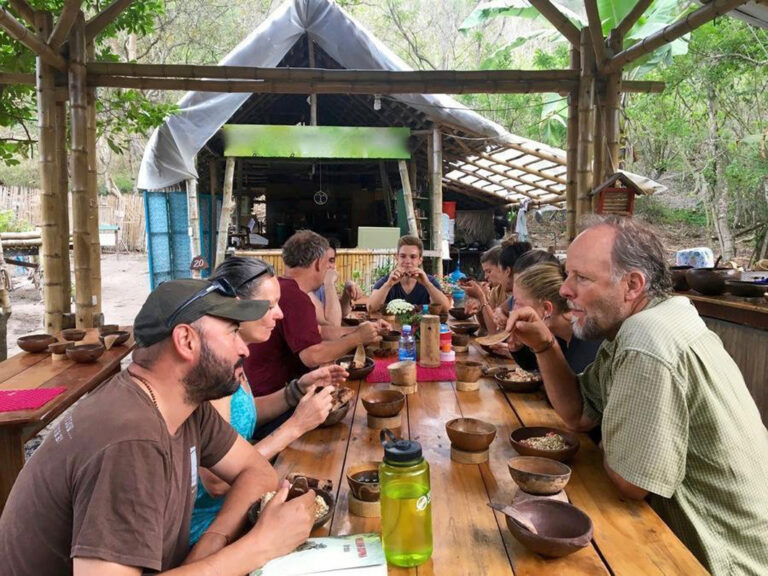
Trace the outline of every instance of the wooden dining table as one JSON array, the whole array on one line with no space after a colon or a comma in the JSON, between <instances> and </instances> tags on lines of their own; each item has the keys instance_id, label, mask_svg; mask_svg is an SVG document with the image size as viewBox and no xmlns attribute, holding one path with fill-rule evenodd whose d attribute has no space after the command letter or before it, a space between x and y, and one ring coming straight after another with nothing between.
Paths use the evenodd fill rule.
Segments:
<instances>
[{"instance_id":1,"label":"wooden dining table","mask_svg":"<svg viewBox=\"0 0 768 576\"><path fill-rule=\"evenodd\" d=\"M33 437L79 399L115 374L119 372L122 359L130 353L134 346L133 336L125 344L113 347L92 363L78 363L68 359L54 359L51 354L21 352L0 363L0 390L32 389L63 387L67 389L38 409L0 412L0 515L12 487L25 461L24 443ZM89 329L81 344L98 342L98 329Z\"/></svg>"},{"instance_id":2,"label":"wooden dining table","mask_svg":"<svg viewBox=\"0 0 768 576\"><path fill-rule=\"evenodd\" d=\"M601 451L586 434L578 434L582 446L570 462L572 477L565 490L569 501L590 516L595 529L591 545L565 558L547 559L526 549L514 538L506 526L504 514L489 508L488 503L512 504L518 489L507 468L507 460L516 454L509 440L510 432L522 426L565 427L541 390L533 393L504 393L491 378L483 378L476 392L457 391L453 382L421 382L416 393L408 396L397 435L420 442L431 470L433 554L427 564L407 569L389 566L389 574L448 575L633 575L696 575L708 573L645 501L634 501L623 498L605 473ZM331 521L311 534L317 536L381 532L381 519L356 517L347 510L350 493L344 472L355 463L382 459L383 451L378 430L369 428L361 399L371 389L388 388L391 384L370 384L364 381L350 381L345 384L356 393L345 419L332 427L316 429L295 442L278 456L275 466L280 474L295 472L333 481L336 501ZM490 461L480 464L462 464L452 461L444 423L455 417L475 417L494 424L498 433L490 446ZM488 356L472 343L468 352L456 358L478 360L492 366L513 366L513 360Z\"/></svg>"}]
</instances>

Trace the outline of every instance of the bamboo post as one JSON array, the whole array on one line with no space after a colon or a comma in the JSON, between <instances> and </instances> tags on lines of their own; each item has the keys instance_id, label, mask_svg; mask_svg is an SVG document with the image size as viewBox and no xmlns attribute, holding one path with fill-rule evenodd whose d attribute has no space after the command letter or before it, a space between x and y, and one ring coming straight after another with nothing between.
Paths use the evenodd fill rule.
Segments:
<instances>
[{"instance_id":1,"label":"bamboo post","mask_svg":"<svg viewBox=\"0 0 768 576\"><path fill-rule=\"evenodd\" d=\"M399 160L398 164L402 187L407 221L410 235L418 236L418 231L417 227L410 182L409 177L408 166L404 160Z\"/></svg>"},{"instance_id":2,"label":"bamboo post","mask_svg":"<svg viewBox=\"0 0 768 576\"><path fill-rule=\"evenodd\" d=\"M7 323L11 313L11 305L8 290L10 287L11 279L5 266L4 254L2 244L0 241L0 361L7 360Z\"/></svg>"},{"instance_id":3,"label":"bamboo post","mask_svg":"<svg viewBox=\"0 0 768 576\"><path fill-rule=\"evenodd\" d=\"M200 235L200 225L198 195L198 179L187 179L186 182L188 217L188 224L189 228L188 233L190 241L190 249L192 258L202 255L202 247ZM192 270L192 278L201 278L201 270Z\"/></svg>"},{"instance_id":4,"label":"bamboo post","mask_svg":"<svg viewBox=\"0 0 768 576\"><path fill-rule=\"evenodd\" d=\"M378 161L383 193L385 198L385 209L389 225L392 226L396 224L393 212L393 208L392 204L393 200L393 195L385 163L382 159Z\"/></svg>"},{"instance_id":5,"label":"bamboo post","mask_svg":"<svg viewBox=\"0 0 768 576\"><path fill-rule=\"evenodd\" d=\"M36 60L37 78L37 93L39 141L38 145L40 174L41 178L42 247L44 313L44 323L47 333L54 333L61 330L64 309L62 248L59 226L60 218L59 173L57 163L55 126L56 118L56 107L53 69L39 56ZM42 37L48 38L52 27L52 15L46 12L37 12L35 17L37 28Z\"/></svg>"},{"instance_id":6,"label":"bamboo post","mask_svg":"<svg viewBox=\"0 0 768 576\"><path fill-rule=\"evenodd\" d=\"M432 217L432 242L433 250L440 252L442 251L442 204L443 200L442 181L442 137L439 127L434 127L430 138L431 148L429 156L431 159L431 169L430 173L432 197L431 199ZM443 276L443 264L442 257L438 256L434 273L440 276Z\"/></svg>"},{"instance_id":7,"label":"bamboo post","mask_svg":"<svg viewBox=\"0 0 768 576\"><path fill-rule=\"evenodd\" d=\"M566 174L567 178L566 193L567 227L567 235L569 242L576 237L576 209L577 187L577 155L579 132L578 99L579 95L578 90L572 90L568 97L567 142L567 157ZM578 50L572 47L570 52L571 58L570 63L572 69L578 70L580 66L580 54Z\"/></svg>"},{"instance_id":8,"label":"bamboo post","mask_svg":"<svg viewBox=\"0 0 768 576\"><path fill-rule=\"evenodd\" d=\"M70 245L69 196L69 185L67 137L67 110L65 101L56 101L56 145L57 167L59 175L58 182L58 203L59 217L58 224L61 252L63 313L67 315L71 313L71 296Z\"/></svg>"},{"instance_id":9,"label":"bamboo post","mask_svg":"<svg viewBox=\"0 0 768 576\"><path fill-rule=\"evenodd\" d=\"M209 162L210 195L209 246L209 257L215 258L216 250L216 195L219 188L218 169L218 160L212 158ZM209 262L212 272L215 262Z\"/></svg>"},{"instance_id":10,"label":"bamboo post","mask_svg":"<svg viewBox=\"0 0 768 576\"><path fill-rule=\"evenodd\" d=\"M603 180L602 175L604 171L605 161L605 152L606 148L604 126L604 95L596 80L594 86L595 92L593 114L594 129L593 138L593 158L592 173L590 190L600 185ZM590 198L591 207L589 212L595 212L597 205L597 196L593 194Z\"/></svg>"},{"instance_id":11,"label":"bamboo post","mask_svg":"<svg viewBox=\"0 0 768 576\"><path fill-rule=\"evenodd\" d=\"M317 93L311 93L309 97L310 99L310 126L317 126ZM314 43L308 32L307 35L309 68L315 68L315 56Z\"/></svg>"},{"instance_id":12,"label":"bamboo post","mask_svg":"<svg viewBox=\"0 0 768 576\"><path fill-rule=\"evenodd\" d=\"M605 130L604 130L607 148L606 153L605 174L603 179L616 172L620 167L619 155L620 129L620 103L622 88L621 70L607 76L605 99L604 100ZM623 38L615 29L610 35L608 41L611 52L615 54L622 50Z\"/></svg>"},{"instance_id":13,"label":"bamboo post","mask_svg":"<svg viewBox=\"0 0 768 576\"><path fill-rule=\"evenodd\" d=\"M73 219L73 239L75 264L76 302L76 327L81 328L93 327L96 310L95 296L92 289L92 278L91 247L89 227L88 170L88 134L85 56L85 39L84 20L81 12L74 26L70 38L69 90L71 102L71 140Z\"/></svg>"},{"instance_id":14,"label":"bamboo post","mask_svg":"<svg viewBox=\"0 0 768 576\"><path fill-rule=\"evenodd\" d=\"M228 237L228 230L232 207L232 199L235 165L235 158L227 156L226 160L222 198L222 203L220 219L218 227L215 266L217 266L223 262L225 257Z\"/></svg>"},{"instance_id":15,"label":"bamboo post","mask_svg":"<svg viewBox=\"0 0 768 576\"><path fill-rule=\"evenodd\" d=\"M98 158L96 150L97 135L96 120L96 91L94 87L86 90L87 142L88 182L87 194L88 198L88 225L90 252L91 282L92 301L94 306L94 316L100 319L102 311L101 276L101 251L99 231L99 200L97 174L97 164ZM86 45L86 56L90 59L94 58L95 51L93 43Z\"/></svg>"},{"instance_id":16,"label":"bamboo post","mask_svg":"<svg viewBox=\"0 0 768 576\"><path fill-rule=\"evenodd\" d=\"M594 111L594 65L593 52L588 29L584 28L581 32L580 59L580 77L578 105L579 109L579 134L577 146L577 189L576 216L577 222L583 215L591 212L591 202L589 194L592 186L593 141Z\"/></svg>"}]
</instances>

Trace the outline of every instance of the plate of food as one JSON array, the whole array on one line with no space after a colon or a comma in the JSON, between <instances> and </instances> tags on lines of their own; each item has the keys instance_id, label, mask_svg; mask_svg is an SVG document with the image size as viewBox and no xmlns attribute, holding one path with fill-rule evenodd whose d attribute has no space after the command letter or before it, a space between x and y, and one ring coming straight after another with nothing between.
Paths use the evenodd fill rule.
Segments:
<instances>
[{"instance_id":1,"label":"plate of food","mask_svg":"<svg viewBox=\"0 0 768 576\"><path fill-rule=\"evenodd\" d=\"M527 371L518 366L498 371L493 376L503 390L509 392L531 392L539 388L542 383L541 374L537 371Z\"/></svg>"}]
</instances>

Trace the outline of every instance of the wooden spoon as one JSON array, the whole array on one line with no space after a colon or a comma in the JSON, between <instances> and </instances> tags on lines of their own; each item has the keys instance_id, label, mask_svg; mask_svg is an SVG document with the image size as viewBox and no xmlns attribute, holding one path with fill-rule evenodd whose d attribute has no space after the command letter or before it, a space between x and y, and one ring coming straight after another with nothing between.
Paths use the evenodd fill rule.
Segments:
<instances>
[{"instance_id":1,"label":"wooden spoon","mask_svg":"<svg viewBox=\"0 0 768 576\"><path fill-rule=\"evenodd\" d=\"M537 528L533 525L528 517L521 514L517 509L512 506L507 506L505 507L495 503L488 503L489 507L502 513L509 517L524 528L534 534L538 534Z\"/></svg>"},{"instance_id":2,"label":"wooden spoon","mask_svg":"<svg viewBox=\"0 0 768 576\"><path fill-rule=\"evenodd\" d=\"M362 343L358 345L358 346L356 351L352 362L354 368L361 368L365 366L366 362L366 356L365 349Z\"/></svg>"},{"instance_id":3,"label":"wooden spoon","mask_svg":"<svg viewBox=\"0 0 768 576\"><path fill-rule=\"evenodd\" d=\"M507 340L511 336L511 331L504 331L476 338L475 341L477 343L484 346L490 346L494 345L499 344Z\"/></svg>"}]
</instances>

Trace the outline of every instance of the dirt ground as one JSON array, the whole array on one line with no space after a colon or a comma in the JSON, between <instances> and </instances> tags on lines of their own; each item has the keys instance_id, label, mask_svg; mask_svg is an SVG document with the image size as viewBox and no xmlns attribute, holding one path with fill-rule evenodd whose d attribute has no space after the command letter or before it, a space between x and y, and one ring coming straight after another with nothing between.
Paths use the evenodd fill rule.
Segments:
<instances>
[{"instance_id":1,"label":"dirt ground","mask_svg":"<svg viewBox=\"0 0 768 576\"><path fill-rule=\"evenodd\" d=\"M134 253L128 254L102 254L102 278L103 310L106 323L131 324L150 291L147 255ZM8 322L8 356L20 352L15 341L21 336L42 331L44 306L42 300L42 289L38 290L25 274L13 276L14 289L10 295L12 312Z\"/></svg>"}]
</instances>

